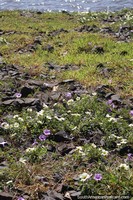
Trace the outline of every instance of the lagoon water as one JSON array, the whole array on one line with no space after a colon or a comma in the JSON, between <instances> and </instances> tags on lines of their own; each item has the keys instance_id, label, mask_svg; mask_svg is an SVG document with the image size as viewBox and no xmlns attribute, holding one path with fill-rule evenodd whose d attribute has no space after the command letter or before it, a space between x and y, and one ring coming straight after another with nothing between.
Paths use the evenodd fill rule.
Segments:
<instances>
[{"instance_id":1,"label":"lagoon water","mask_svg":"<svg viewBox=\"0 0 133 200\"><path fill-rule=\"evenodd\" d=\"M66 10L71 12L72 11L78 11L82 12L91 11L112 11L119 10L123 8L133 8L133 0L0 0L0 10L13 10L17 9L22 10L30 10L49 11L57 11Z\"/></svg>"}]
</instances>

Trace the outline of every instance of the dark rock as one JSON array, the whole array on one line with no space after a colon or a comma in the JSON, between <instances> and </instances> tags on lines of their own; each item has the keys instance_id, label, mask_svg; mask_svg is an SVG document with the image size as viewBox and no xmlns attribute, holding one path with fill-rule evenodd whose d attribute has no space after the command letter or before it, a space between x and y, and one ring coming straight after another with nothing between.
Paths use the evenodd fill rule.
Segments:
<instances>
[{"instance_id":1,"label":"dark rock","mask_svg":"<svg viewBox=\"0 0 133 200\"><path fill-rule=\"evenodd\" d=\"M5 161L4 161L0 163L0 169L8 169L8 163Z\"/></svg>"},{"instance_id":2,"label":"dark rock","mask_svg":"<svg viewBox=\"0 0 133 200\"><path fill-rule=\"evenodd\" d=\"M114 88L112 86L106 85L100 85L102 86L98 86L96 89L96 91L99 97L104 97L109 93L113 93L114 92Z\"/></svg>"},{"instance_id":3,"label":"dark rock","mask_svg":"<svg viewBox=\"0 0 133 200\"><path fill-rule=\"evenodd\" d=\"M64 33L68 33L68 31L63 29L62 27L61 29L57 30L55 30L51 32L48 33L48 36L52 36L52 37L57 35L63 32Z\"/></svg>"},{"instance_id":4,"label":"dark rock","mask_svg":"<svg viewBox=\"0 0 133 200\"><path fill-rule=\"evenodd\" d=\"M69 152L75 148L75 146L71 143L69 144L64 144L58 147L58 150L62 155L63 156L69 153Z\"/></svg>"},{"instance_id":5,"label":"dark rock","mask_svg":"<svg viewBox=\"0 0 133 200\"><path fill-rule=\"evenodd\" d=\"M129 146L126 146L124 147L119 150L119 154L122 156L124 156L128 154L128 153L132 153L133 155L133 147Z\"/></svg>"},{"instance_id":6,"label":"dark rock","mask_svg":"<svg viewBox=\"0 0 133 200\"><path fill-rule=\"evenodd\" d=\"M64 193L70 190L73 190L73 188L67 184L66 183L64 184L62 183L58 185L56 189L56 191L61 192L59 193Z\"/></svg>"},{"instance_id":7,"label":"dark rock","mask_svg":"<svg viewBox=\"0 0 133 200\"><path fill-rule=\"evenodd\" d=\"M121 103L122 101L119 96L120 95L112 95L111 98L112 102L116 103L117 104Z\"/></svg>"},{"instance_id":8,"label":"dark rock","mask_svg":"<svg viewBox=\"0 0 133 200\"><path fill-rule=\"evenodd\" d=\"M49 144L47 147L47 150L51 152L55 152L56 150L56 148L52 145Z\"/></svg>"},{"instance_id":9,"label":"dark rock","mask_svg":"<svg viewBox=\"0 0 133 200\"><path fill-rule=\"evenodd\" d=\"M34 91L33 87L27 86L23 86L21 90L22 97L27 97L28 95L33 93Z\"/></svg>"},{"instance_id":10,"label":"dark rock","mask_svg":"<svg viewBox=\"0 0 133 200\"><path fill-rule=\"evenodd\" d=\"M78 53L82 53L83 52L87 53L91 52L92 48L88 46L84 46L86 47L79 47L78 49Z\"/></svg>"},{"instance_id":11,"label":"dark rock","mask_svg":"<svg viewBox=\"0 0 133 200\"><path fill-rule=\"evenodd\" d=\"M124 56L128 54L128 52L127 51L123 51L119 53L121 54L120 55Z\"/></svg>"},{"instance_id":12,"label":"dark rock","mask_svg":"<svg viewBox=\"0 0 133 200\"><path fill-rule=\"evenodd\" d=\"M51 53L54 51L54 47L48 44L49 45L44 46L43 49L45 51L47 51Z\"/></svg>"},{"instance_id":13,"label":"dark rock","mask_svg":"<svg viewBox=\"0 0 133 200\"><path fill-rule=\"evenodd\" d=\"M43 12L39 11L35 12L39 15L43 14Z\"/></svg>"},{"instance_id":14,"label":"dark rock","mask_svg":"<svg viewBox=\"0 0 133 200\"><path fill-rule=\"evenodd\" d=\"M35 102L39 101L39 99L31 98L23 98L25 105L31 105L35 104Z\"/></svg>"},{"instance_id":15,"label":"dark rock","mask_svg":"<svg viewBox=\"0 0 133 200\"><path fill-rule=\"evenodd\" d=\"M104 53L104 50L102 46L94 46L92 50L93 53L102 54Z\"/></svg>"},{"instance_id":16,"label":"dark rock","mask_svg":"<svg viewBox=\"0 0 133 200\"><path fill-rule=\"evenodd\" d=\"M104 76L105 77L109 78L109 71L111 71L107 68L103 68L105 69L101 69L100 74Z\"/></svg>"},{"instance_id":17,"label":"dark rock","mask_svg":"<svg viewBox=\"0 0 133 200\"><path fill-rule=\"evenodd\" d=\"M56 93L51 95L51 99L56 102L60 99L61 95L61 93L60 92L56 92Z\"/></svg>"},{"instance_id":18,"label":"dark rock","mask_svg":"<svg viewBox=\"0 0 133 200\"><path fill-rule=\"evenodd\" d=\"M81 192L79 190L78 192L73 190L71 191L69 191L70 197L71 195L72 200L74 200L78 199L77 196L78 198L81 194Z\"/></svg>"},{"instance_id":19,"label":"dark rock","mask_svg":"<svg viewBox=\"0 0 133 200\"><path fill-rule=\"evenodd\" d=\"M100 63L95 67L100 68L105 68L104 64L102 63Z\"/></svg>"},{"instance_id":20,"label":"dark rock","mask_svg":"<svg viewBox=\"0 0 133 200\"><path fill-rule=\"evenodd\" d=\"M79 28L76 28L75 31L82 32L95 32L99 31L99 28L95 25L90 26L86 25L83 26Z\"/></svg>"},{"instance_id":21,"label":"dark rock","mask_svg":"<svg viewBox=\"0 0 133 200\"><path fill-rule=\"evenodd\" d=\"M34 43L34 44L38 44L41 45L42 43L41 38L39 37L37 38L35 38Z\"/></svg>"},{"instance_id":22,"label":"dark rock","mask_svg":"<svg viewBox=\"0 0 133 200\"><path fill-rule=\"evenodd\" d=\"M0 200L13 200L13 195L7 192L0 192Z\"/></svg>"},{"instance_id":23,"label":"dark rock","mask_svg":"<svg viewBox=\"0 0 133 200\"><path fill-rule=\"evenodd\" d=\"M44 197L40 199L45 200L54 200L56 199L49 196L45 195L42 196Z\"/></svg>"},{"instance_id":24,"label":"dark rock","mask_svg":"<svg viewBox=\"0 0 133 200\"><path fill-rule=\"evenodd\" d=\"M41 86L41 90L44 91L48 89L52 90L53 88L54 87L58 85L58 83L43 83L43 86Z\"/></svg>"},{"instance_id":25,"label":"dark rock","mask_svg":"<svg viewBox=\"0 0 133 200\"><path fill-rule=\"evenodd\" d=\"M71 15L68 11L64 10L60 11L64 14L71 16Z\"/></svg>"},{"instance_id":26,"label":"dark rock","mask_svg":"<svg viewBox=\"0 0 133 200\"><path fill-rule=\"evenodd\" d=\"M39 86L43 85L44 82L42 81L34 80L28 79L27 82L29 85L35 86Z\"/></svg>"},{"instance_id":27,"label":"dark rock","mask_svg":"<svg viewBox=\"0 0 133 200\"><path fill-rule=\"evenodd\" d=\"M22 99L24 100L24 105L22 106L33 106L38 110L36 111L40 111L42 108L42 106L40 100L36 98L26 98Z\"/></svg>"},{"instance_id":28,"label":"dark rock","mask_svg":"<svg viewBox=\"0 0 133 200\"><path fill-rule=\"evenodd\" d=\"M28 51L33 52L37 50L37 45L35 44L31 44L29 45L28 46Z\"/></svg>"},{"instance_id":29,"label":"dark rock","mask_svg":"<svg viewBox=\"0 0 133 200\"><path fill-rule=\"evenodd\" d=\"M48 62L47 65L48 63L48 68L51 70L55 70L55 65L52 63Z\"/></svg>"},{"instance_id":30,"label":"dark rock","mask_svg":"<svg viewBox=\"0 0 133 200\"><path fill-rule=\"evenodd\" d=\"M66 84L67 83L68 84L76 82L73 80L75 79L66 79L68 80L64 80L59 83L60 84Z\"/></svg>"},{"instance_id":31,"label":"dark rock","mask_svg":"<svg viewBox=\"0 0 133 200\"><path fill-rule=\"evenodd\" d=\"M106 144L106 145L109 149L114 150L116 147L117 149L117 143L112 141L113 142L109 141L111 142Z\"/></svg>"},{"instance_id":32,"label":"dark rock","mask_svg":"<svg viewBox=\"0 0 133 200\"><path fill-rule=\"evenodd\" d=\"M52 140L56 141L57 142L70 141L71 139L69 135L64 131L60 131L55 134L53 136Z\"/></svg>"},{"instance_id":33,"label":"dark rock","mask_svg":"<svg viewBox=\"0 0 133 200\"><path fill-rule=\"evenodd\" d=\"M111 92L110 92L106 94L105 97L106 99L110 99L111 96L115 94Z\"/></svg>"},{"instance_id":34,"label":"dark rock","mask_svg":"<svg viewBox=\"0 0 133 200\"><path fill-rule=\"evenodd\" d=\"M6 105L7 106L11 105L14 101L15 100L11 99L9 100L4 101L3 100L2 105Z\"/></svg>"},{"instance_id":35,"label":"dark rock","mask_svg":"<svg viewBox=\"0 0 133 200\"><path fill-rule=\"evenodd\" d=\"M79 69L79 67L75 65L74 66L70 64L67 64L62 66L56 65L50 62L49 62L45 65L47 66L49 70L55 70L59 72L65 70L75 70Z\"/></svg>"},{"instance_id":36,"label":"dark rock","mask_svg":"<svg viewBox=\"0 0 133 200\"><path fill-rule=\"evenodd\" d=\"M24 105L24 100L22 99L15 99L13 103L15 106L19 105L23 106L21 105Z\"/></svg>"},{"instance_id":37,"label":"dark rock","mask_svg":"<svg viewBox=\"0 0 133 200\"><path fill-rule=\"evenodd\" d=\"M116 37L120 38L122 40L126 40L126 41L131 37L133 28L132 26L121 26L119 29L118 33L116 33Z\"/></svg>"},{"instance_id":38,"label":"dark rock","mask_svg":"<svg viewBox=\"0 0 133 200\"><path fill-rule=\"evenodd\" d=\"M56 182L60 183L63 178L61 174L59 173L55 173L53 177L55 182Z\"/></svg>"},{"instance_id":39,"label":"dark rock","mask_svg":"<svg viewBox=\"0 0 133 200\"><path fill-rule=\"evenodd\" d=\"M110 34L115 32L110 28L112 27L105 27L100 30L101 33L105 33L106 35L106 33Z\"/></svg>"},{"instance_id":40,"label":"dark rock","mask_svg":"<svg viewBox=\"0 0 133 200\"><path fill-rule=\"evenodd\" d=\"M62 194L58 193L54 190L48 190L47 193L48 196L51 197L56 200L63 200L64 199Z\"/></svg>"}]
</instances>

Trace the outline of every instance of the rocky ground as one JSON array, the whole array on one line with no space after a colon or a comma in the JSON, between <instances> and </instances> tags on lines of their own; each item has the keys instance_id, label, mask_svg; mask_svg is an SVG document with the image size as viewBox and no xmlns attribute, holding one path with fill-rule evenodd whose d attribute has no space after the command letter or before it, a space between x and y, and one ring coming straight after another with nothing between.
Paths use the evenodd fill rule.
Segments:
<instances>
[{"instance_id":1,"label":"rocky ground","mask_svg":"<svg viewBox=\"0 0 133 200\"><path fill-rule=\"evenodd\" d=\"M71 200L81 198L86 196L95 199L100 196L121 196L121 198L131 199L133 195L133 176L132 172L133 150L133 99L132 95L133 83L133 69L132 65L133 61L133 29L132 25L133 19L133 10L124 10L124 11L113 13L90 13L86 14L62 12L63 13L49 13L17 11L11 12L0 12L0 21L1 25L0 36L0 124L0 199L5 200L15 199L19 200L38 199L42 200L67 199Z\"/></svg>"}]
</instances>

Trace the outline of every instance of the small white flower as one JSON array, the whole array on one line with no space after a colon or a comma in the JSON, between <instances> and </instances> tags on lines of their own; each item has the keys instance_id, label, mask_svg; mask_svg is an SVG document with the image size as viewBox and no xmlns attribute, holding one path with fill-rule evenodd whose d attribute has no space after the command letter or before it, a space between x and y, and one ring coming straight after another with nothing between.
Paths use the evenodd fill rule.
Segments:
<instances>
[{"instance_id":1,"label":"small white flower","mask_svg":"<svg viewBox=\"0 0 133 200\"><path fill-rule=\"evenodd\" d=\"M46 116L47 119L51 120L53 118L50 116Z\"/></svg>"},{"instance_id":2,"label":"small white flower","mask_svg":"<svg viewBox=\"0 0 133 200\"><path fill-rule=\"evenodd\" d=\"M109 117L111 118L107 121L112 122L117 122L117 119L112 117Z\"/></svg>"},{"instance_id":3,"label":"small white flower","mask_svg":"<svg viewBox=\"0 0 133 200\"><path fill-rule=\"evenodd\" d=\"M79 177L80 181L84 182L92 176L92 173L90 176L89 174L84 172L85 173L80 174Z\"/></svg>"},{"instance_id":4,"label":"small white flower","mask_svg":"<svg viewBox=\"0 0 133 200\"><path fill-rule=\"evenodd\" d=\"M73 104L74 100L72 99L71 99L67 101L68 106L69 105Z\"/></svg>"},{"instance_id":5,"label":"small white flower","mask_svg":"<svg viewBox=\"0 0 133 200\"><path fill-rule=\"evenodd\" d=\"M14 115L13 117L14 119L19 117L19 115Z\"/></svg>"},{"instance_id":6,"label":"small white flower","mask_svg":"<svg viewBox=\"0 0 133 200\"><path fill-rule=\"evenodd\" d=\"M77 146L79 147L76 147L76 152L78 149L78 153L79 153L83 156L87 155L83 152L83 150L81 146Z\"/></svg>"},{"instance_id":7,"label":"small white flower","mask_svg":"<svg viewBox=\"0 0 133 200\"><path fill-rule=\"evenodd\" d=\"M32 108L28 108L27 110L28 112L32 112L33 111Z\"/></svg>"},{"instance_id":8,"label":"small white flower","mask_svg":"<svg viewBox=\"0 0 133 200\"><path fill-rule=\"evenodd\" d=\"M118 137L114 134L112 134L108 137L111 138L116 138Z\"/></svg>"},{"instance_id":9,"label":"small white flower","mask_svg":"<svg viewBox=\"0 0 133 200\"><path fill-rule=\"evenodd\" d=\"M67 113L71 113L71 110L68 110Z\"/></svg>"},{"instance_id":10,"label":"small white flower","mask_svg":"<svg viewBox=\"0 0 133 200\"><path fill-rule=\"evenodd\" d=\"M8 185L9 185L14 182L11 180L5 183Z\"/></svg>"},{"instance_id":11,"label":"small white flower","mask_svg":"<svg viewBox=\"0 0 133 200\"><path fill-rule=\"evenodd\" d=\"M84 114L91 115L91 112L87 111L88 112L84 112L86 113Z\"/></svg>"},{"instance_id":12,"label":"small white flower","mask_svg":"<svg viewBox=\"0 0 133 200\"><path fill-rule=\"evenodd\" d=\"M116 136L118 140L119 139L124 139L120 136Z\"/></svg>"},{"instance_id":13,"label":"small white flower","mask_svg":"<svg viewBox=\"0 0 133 200\"><path fill-rule=\"evenodd\" d=\"M79 101L80 99L80 97L76 97L76 101Z\"/></svg>"},{"instance_id":14,"label":"small white flower","mask_svg":"<svg viewBox=\"0 0 133 200\"><path fill-rule=\"evenodd\" d=\"M59 121L65 121L65 118L61 117L60 119L59 117Z\"/></svg>"},{"instance_id":15,"label":"small white flower","mask_svg":"<svg viewBox=\"0 0 133 200\"><path fill-rule=\"evenodd\" d=\"M17 134L18 133L13 133L12 135L11 133L11 138L14 138Z\"/></svg>"},{"instance_id":16,"label":"small white flower","mask_svg":"<svg viewBox=\"0 0 133 200\"><path fill-rule=\"evenodd\" d=\"M44 114L44 110L40 110L42 111L37 112L37 116L43 116Z\"/></svg>"},{"instance_id":17,"label":"small white flower","mask_svg":"<svg viewBox=\"0 0 133 200\"><path fill-rule=\"evenodd\" d=\"M22 158L20 158L19 161L20 162L24 164L26 164L26 159Z\"/></svg>"},{"instance_id":18,"label":"small white flower","mask_svg":"<svg viewBox=\"0 0 133 200\"><path fill-rule=\"evenodd\" d=\"M10 127L10 126L7 122L3 122L2 124L1 122L1 127L4 129L9 129Z\"/></svg>"},{"instance_id":19,"label":"small white flower","mask_svg":"<svg viewBox=\"0 0 133 200\"><path fill-rule=\"evenodd\" d=\"M123 119L123 117L121 116L118 117L121 119Z\"/></svg>"},{"instance_id":20,"label":"small white flower","mask_svg":"<svg viewBox=\"0 0 133 200\"><path fill-rule=\"evenodd\" d=\"M126 139L122 139L121 142L121 144L126 144L127 142L127 140Z\"/></svg>"},{"instance_id":21,"label":"small white flower","mask_svg":"<svg viewBox=\"0 0 133 200\"><path fill-rule=\"evenodd\" d=\"M90 145L94 148L98 147L93 143Z\"/></svg>"},{"instance_id":22,"label":"small white flower","mask_svg":"<svg viewBox=\"0 0 133 200\"><path fill-rule=\"evenodd\" d=\"M43 108L48 108L48 107L44 102L43 104Z\"/></svg>"},{"instance_id":23,"label":"small white flower","mask_svg":"<svg viewBox=\"0 0 133 200\"><path fill-rule=\"evenodd\" d=\"M95 92L93 92L92 95L95 96L98 94Z\"/></svg>"},{"instance_id":24,"label":"small white flower","mask_svg":"<svg viewBox=\"0 0 133 200\"><path fill-rule=\"evenodd\" d=\"M77 113L74 113L70 115L74 116L81 116L81 115Z\"/></svg>"},{"instance_id":25,"label":"small white flower","mask_svg":"<svg viewBox=\"0 0 133 200\"><path fill-rule=\"evenodd\" d=\"M19 123L15 122L13 126L14 128L18 128L19 127Z\"/></svg>"},{"instance_id":26,"label":"small white flower","mask_svg":"<svg viewBox=\"0 0 133 200\"><path fill-rule=\"evenodd\" d=\"M27 153L32 152L36 150L36 147L32 147L31 149L30 147L26 149L26 151Z\"/></svg>"},{"instance_id":27,"label":"small white flower","mask_svg":"<svg viewBox=\"0 0 133 200\"><path fill-rule=\"evenodd\" d=\"M18 116L18 121L24 122L22 121L24 121L23 118L19 117Z\"/></svg>"},{"instance_id":28,"label":"small white flower","mask_svg":"<svg viewBox=\"0 0 133 200\"><path fill-rule=\"evenodd\" d=\"M39 120L36 122L39 124L43 124L43 122Z\"/></svg>"},{"instance_id":29,"label":"small white flower","mask_svg":"<svg viewBox=\"0 0 133 200\"><path fill-rule=\"evenodd\" d=\"M111 117L108 113L106 116L107 118L111 118Z\"/></svg>"},{"instance_id":30,"label":"small white flower","mask_svg":"<svg viewBox=\"0 0 133 200\"><path fill-rule=\"evenodd\" d=\"M82 151L84 149L80 146L79 146L75 148L77 149L75 150L79 150Z\"/></svg>"},{"instance_id":31,"label":"small white flower","mask_svg":"<svg viewBox=\"0 0 133 200\"><path fill-rule=\"evenodd\" d=\"M121 146L121 143L117 143L117 146Z\"/></svg>"},{"instance_id":32,"label":"small white flower","mask_svg":"<svg viewBox=\"0 0 133 200\"><path fill-rule=\"evenodd\" d=\"M77 126L75 126L75 127L70 130L73 130L77 129Z\"/></svg>"},{"instance_id":33,"label":"small white flower","mask_svg":"<svg viewBox=\"0 0 133 200\"><path fill-rule=\"evenodd\" d=\"M101 151L101 155L106 156L110 153L109 152L101 148L100 149Z\"/></svg>"},{"instance_id":34,"label":"small white flower","mask_svg":"<svg viewBox=\"0 0 133 200\"><path fill-rule=\"evenodd\" d=\"M129 127L133 127L133 124L129 124Z\"/></svg>"},{"instance_id":35,"label":"small white flower","mask_svg":"<svg viewBox=\"0 0 133 200\"><path fill-rule=\"evenodd\" d=\"M129 170L129 165L125 164L120 164L119 168L122 168L126 170Z\"/></svg>"}]
</instances>

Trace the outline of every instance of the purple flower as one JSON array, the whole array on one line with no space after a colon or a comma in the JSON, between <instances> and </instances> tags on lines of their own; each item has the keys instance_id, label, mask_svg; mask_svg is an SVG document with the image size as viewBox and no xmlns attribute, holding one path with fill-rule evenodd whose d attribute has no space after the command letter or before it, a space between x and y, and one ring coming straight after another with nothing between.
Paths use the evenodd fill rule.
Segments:
<instances>
[{"instance_id":1,"label":"purple flower","mask_svg":"<svg viewBox=\"0 0 133 200\"><path fill-rule=\"evenodd\" d=\"M21 98L22 94L20 93L15 93L15 97L17 98Z\"/></svg>"},{"instance_id":2,"label":"purple flower","mask_svg":"<svg viewBox=\"0 0 133 200\"><path fill-rule=\"evenodd\" d=\"M131 160L133 158L133 154L131 153L129 153L127 154L128 158L126 159Z\"/></svg>"},{"instance_id":3,"label":"purple flower","mask_svg":"<svg viewBox=\"0 0 133 200\"><path fill-rule=\"evenodd\" d=\"M45 136L49 136L51 134L50 131L51 130L46 130L48 129L44 130L43 132Z\"/></svg>"},{"instance_id":4,"label":"purple flower","mask_svg":"<svg viewBox=\"0 0 133 200\"><path fill-rule=\"evenodd\" d=\"M45 141L46 140L46 136L43 134L42 133L39 137L39 138L41 141Z\"/></svg>"},{"instance_id":5,"label":"purple flower","mask_svg":"<svg viewBox=\"0 0 133 200\"><path fill-rule=\"evenodd\" d=\"M102 175L100 174L96 174L95 173L94 178L96 181L100 181L102 179Z\"/></svg>"},{"instance_id":6,"label":"purple flower","mask_svg":"<svg viewBox=\"0 0 133 200\"><path fill-rule=\"evenodd\" d=\"M110 108L106 111L111 112L112 112L112 110Z\"/></svg>"},{"instance_id":7,"label":"purple flower","mask_svg":"<svg viewBox=\"0 0 133 200\"><path fill-rule=\"evenodd\" d=\"M113 103L111 104L112 108L116 108L116 105Z\"/></svg>"},{"instance_id":8,"label":"purple flower","mask_svg":"<svg viewBox=\"0 0 133 200\"><path fill-rule=\"evenodd\" d=\"M131 110L129 114L132 116L133 116L133 110Z\"/></svg>"},{"instance_id":9,"label":"purple flower","mask_svg":"<svg viewBox=\"0 0 133 200\"><path fill-rule=\"evenodd\" d=\"M108 105L111 105L112 104L112 100L110 98L107 102Z\"/></svg>"},{"instance_id":10,"label":"purple flower","mask_svg":"<svg viewBox=\"0 0 133 200\"><path fill-rule=\"evenodd\" d=\"M22 197L18 197L18 200L26 200Z\"/></svg>"},{"instance_id":11,"label":"purple flower","mask_svg":"<svg viewBox=\"0 0 133 200\"><path fill-rule=\"evenodd\" d=\"M33 146L37 145L39 143L35 140L37 139L35 139L32 145Z\"/></svg>"},{"instance_id":12,"label":"purple flower","mask_svg":"<svg viewBox=\"0 0 133 200\"><path fill-rule=\"evenodd\" d=\"M66 96L67 99L71 99L72 98L72 94L69 92L67 92L65 96Z\"/></svg>"}]
</instances>

